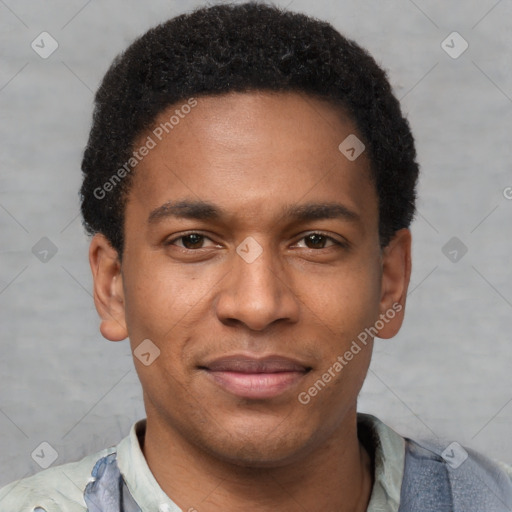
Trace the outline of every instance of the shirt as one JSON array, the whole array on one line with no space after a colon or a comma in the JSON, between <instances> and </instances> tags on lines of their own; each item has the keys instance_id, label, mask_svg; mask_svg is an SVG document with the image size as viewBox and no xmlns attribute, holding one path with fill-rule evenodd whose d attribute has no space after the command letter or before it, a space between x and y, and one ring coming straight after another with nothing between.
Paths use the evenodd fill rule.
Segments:
<instances>
[{"instance_id":1,"label":"shirt","mask_svg":"<svg viewBox=\"0 0 512 512\"><path fill-rule=\"evenodd\" d=\"M118 468L131 495L142 512L183 512L161 489L148 466L140 446L145 434L146 419L137 422L132 426L129 434L116 446L88 456L77 462L69 463L44 470L30 477L13 482L0 490L0 512L88 512L84 496L87 485L94 480L92 473L99 460L111 454L116 454ZM374 482L367 512L398 512L404 468L405 450L405 439L376 417L368 414L357 413L358 435L373 460ZM503 467L512 478L512 468L502 463Z\"/></svg>"}]
</instances>

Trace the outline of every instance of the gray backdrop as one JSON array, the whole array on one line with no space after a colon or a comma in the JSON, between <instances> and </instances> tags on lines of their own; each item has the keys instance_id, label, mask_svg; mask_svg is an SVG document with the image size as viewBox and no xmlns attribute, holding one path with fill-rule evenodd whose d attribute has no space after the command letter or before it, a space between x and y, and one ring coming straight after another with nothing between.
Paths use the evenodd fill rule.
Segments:
<instances>
[{"instance_id":1,"label":"gray backdrop","mask_svg":"<svg viewBox=\"0 0 512 512\"><path fill-rule=\"evenodd\" d=\"M512 4L511 0L459 1L394 0L380 1L284 0L276 3L331 21L340 31L367 47L386 70L414 130L422 170L418 216L413 224L414 264L405 325L393 340L377 340L371 368L360 398L360 410L377 415L404 436L436 436L481 450L493 457L512 463L512 389L511 356L512 276L510 272L512 199L511 144L512 108ZM80 159L90 126L93 93L114 56L150 27L202 2L94 0L53 1L0 0L0 122L1 146L0 205L0 336L2 353L0 359L0 485L38 471L42 462L30 455L46 441L56 453L46 447L46 457L58 456L54 464L65 463L120 441L134 421L144 416L140 388L132 363L128 341L113 344L102 338L91 294L92 284L87 255L88 243L79 218Z\"/></svg>"}]
</instances>

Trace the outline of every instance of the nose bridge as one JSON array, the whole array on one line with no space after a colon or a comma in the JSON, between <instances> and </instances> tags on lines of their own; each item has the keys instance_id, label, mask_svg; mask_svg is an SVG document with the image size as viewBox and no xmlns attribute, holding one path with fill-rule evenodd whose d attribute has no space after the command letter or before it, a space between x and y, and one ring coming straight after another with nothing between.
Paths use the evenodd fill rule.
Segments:
<instances>
[{"instance_id":1,"label":"nose bridge","mask_svg":"<svg viewBox=\"0 0 512 512\"><path fill-rule=\"evenodd\" d=\"M234 258L233 264L234 278L233 283L236 288L236 293L241 297L246 294L250 296L247 292L252 289L252 296L256 296L262 295L261 299L269 300L279 294L279 284L275 281L280 281L276 276L277 259L270 249L266 248L261 248L261 253L256 257L253 255L258 252L257 249L251 248L249 253L251 257L246 259L238 254L238 258ZM239 248L238 253L243 251Z\"/></svg>"},{"instance_id":2,"label":"nose bridge","mask_svg":"<svg viewBox=\"0 0 512 512\"><path fill-rule=\"evenodd\" d=\"M261 330L278 319L296 320L298 312L298 305L291 289L286 280L286 273L280 260L278 252L272 249L269 244L261 244L249 236L236 248L236 254L233 254L231 271L219 298L217 302L217 315L221 321L238 320L254 330Z\"/></svg>"}]
</instances>

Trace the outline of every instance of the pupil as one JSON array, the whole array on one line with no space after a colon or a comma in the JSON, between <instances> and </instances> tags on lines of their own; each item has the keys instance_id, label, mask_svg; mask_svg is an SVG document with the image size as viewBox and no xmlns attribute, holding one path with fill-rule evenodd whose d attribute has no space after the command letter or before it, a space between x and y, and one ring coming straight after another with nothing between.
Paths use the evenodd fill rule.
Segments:
<instances>
[{"instance_id":1,"label":"pupil","mask_svg":"<svg viewBox=\"0 0 512 512\"><path fill-rule=\"evenodd\" d=\"M187 248L191 248L188 246L195 246L201 243L202 241L202 236L200 235L195 234L191 234L186 236L183 240L184 244Z\"/></svg>"},{"instance_id":2,"label":"pupil","mask_svg":"<svg viewBox=\"0 0 512 512\"><path fill-rule=\"evenodd\" d=\"M312 243L313 247L316 247L323 246L324 239L323 235L313 234L307 237L308 241Z\"/></svg>"}]
</instances>

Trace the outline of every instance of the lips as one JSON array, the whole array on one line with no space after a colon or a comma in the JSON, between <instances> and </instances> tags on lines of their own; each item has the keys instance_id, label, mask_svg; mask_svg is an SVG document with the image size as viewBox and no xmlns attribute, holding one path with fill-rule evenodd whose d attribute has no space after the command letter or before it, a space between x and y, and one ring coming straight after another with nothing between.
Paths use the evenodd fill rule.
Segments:
<instances>
[{"instance_id":1,"label":"lips","mask_svg":"<svg viewBox=\"0 0 512 512\"><path fill-rule=\"evenodd\" d=\"M200 367L211 381L227 392L242 398L251 399L269 399L281 394L297 385L312 368L299 361L286 357L274 355L261 358L242 355L233 355L214 360Z\"/></svg>"},{"instance_id":2,"label":"lips","mask_svg":"<svg viewBox=\"0 0 512 512\"><path fill-rule=\"evenodd\" d=\"M218 359L204 366L211 371L228 371L244 373L268 373L306 371L308 368L300 363L288 358L276 356L270 356L260 359L242 356L231 356Z\"/></svg>"}]
</instances>

